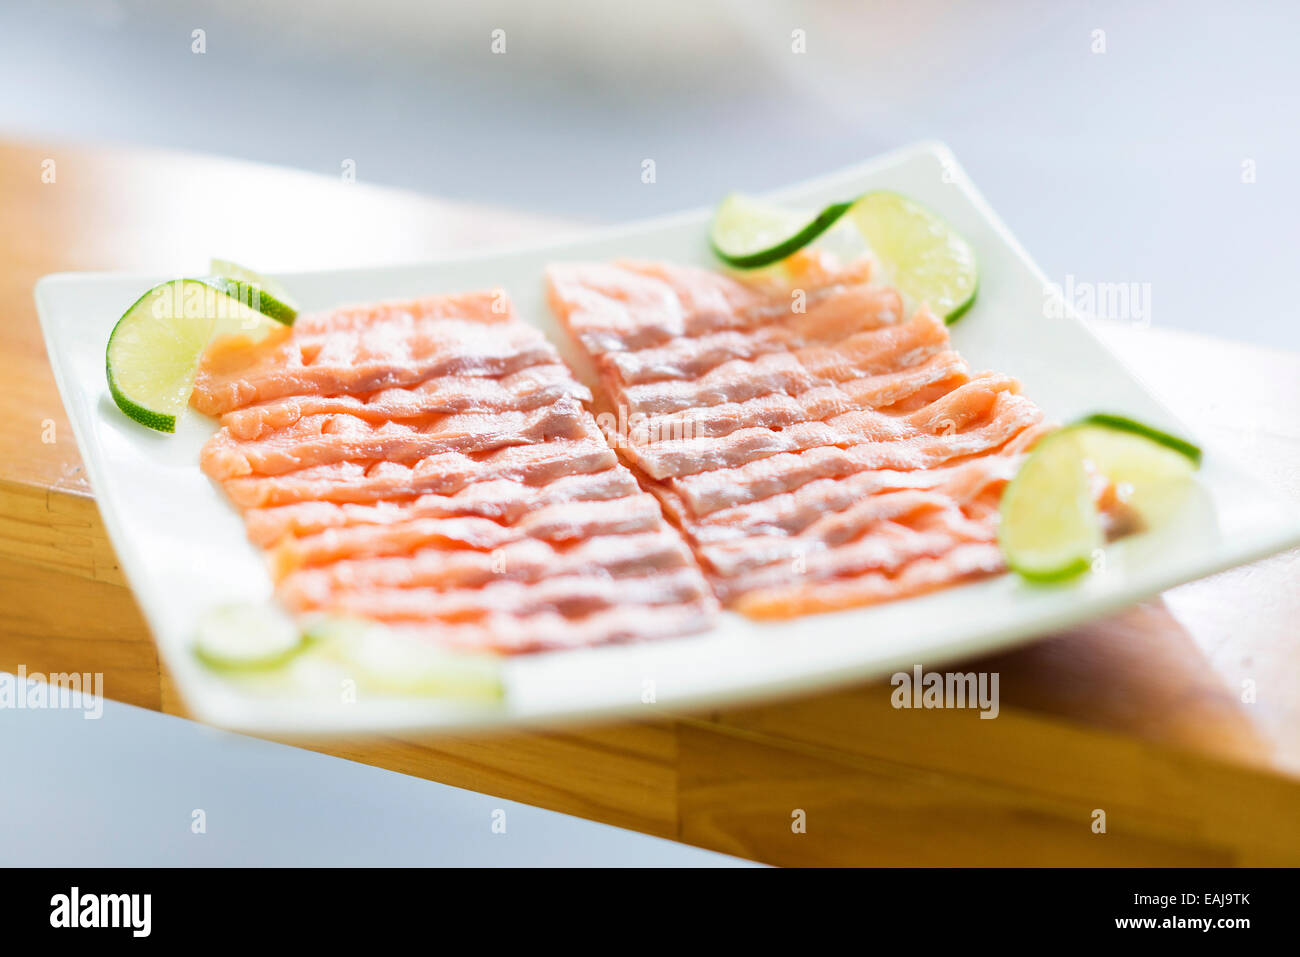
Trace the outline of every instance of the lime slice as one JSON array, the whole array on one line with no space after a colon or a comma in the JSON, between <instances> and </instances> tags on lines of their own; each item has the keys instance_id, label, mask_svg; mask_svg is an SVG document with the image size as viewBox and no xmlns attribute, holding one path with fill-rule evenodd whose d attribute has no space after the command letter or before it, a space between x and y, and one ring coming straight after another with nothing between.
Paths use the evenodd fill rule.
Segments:
<instances>
[{"instance_id":1,"label":"lime slice","mask_svg":"<svg viewBox=\"0 0 1300 957\"><path fill-rule=\"evenodd\" d=\"M331 656L348 666L362 687L384 694L500 700L504 693L501 674L501 657L491 654L452 651L393 632L382 624L359 619L325 616L306 623L306 632L312 640L319 643L323 653Z\"/></svg>"},{"instance_id":2,"label":"lime slice","mask_svg":"<svg viewBox=\"0 0 1300 957\"><path fill-rule=\"evenodd\" d=\"M118 407L133 420L158 431L174 432L177 417L187 405L202 354L212 340L220 336L241 335L256 341L293 322L296 312L282 302L240 280L215 277L183 279L157 285L142 296L121 316L110 335L106 352L106 372L110 391Z\"/></svg>"},{"instance_id":3,"label":"lime slice","mask_svg":"<svg viewBox=\"0 0 1300 957\"><path fill-rule=\"evenodd\" d=\"M1178 455L1167 460L1170 468L1177 472L1184 470L1188 461L1194 466L1199 466L1203 454L1199 447L1188 441L1126 417L1104 413L1096 413L1081 419L1077 425L1097 425L1116 432L1123 432L1155 442ZM1116 481L1127 481L1108 470L1107 475ZM1117 468L1120 464L1117 462L1110 467Z\"/></svg>"},{"instance_id":4,"label":"lime slice","mask_svg":"<svg viewBox=\"0 0 1300 957\"><path fill-rule=\"evenodd\" d=\"M1093 474L1100 473L1121 489L1126 504L1140 515L1151 511L1143 506L1167 494L1172 485L1186 481L1199 465L1201 452L1194 444L1121 416L1098 414L1065 427L1044 439L1026 460L1001 497L998 540L1008 566L1026 578L1038 581L1059 581L1089 570L1093 555L1105 542L1104 526L1093 497Z\"/></svg>"},{"instance_id":5,"label":"lime slice","mask_svg":"<svg viewBox=\"0 0 1300 957\"><path fill-rule=\"evenodd\" d=\"M975 300L978 284L978 273L974 253L969 244L938 216L901 195L890 192L873 192L862 197L853 205L848 214L896 287L915 303L926 303L948 323L954 322L968 310Z\"/></svg>"},{"instance_id":6,"label":"lime slice","mask_svg":"<svg viewBox=\"0 0 1300 957\"><path fill-rule=\"evenodd\" d=\"M254 309L283 324L292 324L300 310L295 300L284 286L271 278L227 260L211 259L209 266L211 274L237 283L241 292L240 299Z\"/></svg>"},{"instance_id":7,"label":"lime slice","mask_svg":"<svg viewBox=\"0 0 1300 957\"><path fill-rule=\"evenodd\" d=\"M999 543L1008 566L1026 578L1043 581L1051 581L1072 577L1089 569L1094 551L1104 543L1103 527L1092 496L1091 482L1083 458L1067 430L1063 430L1046 438L1025 462L1003 493L1000 506Z\"/></svg>"},{"instance_id":8,"label":"lime slice","mask_svg":"<svg viewBox=\"0 0 1300 957\"><path fill-rule=\"evenodd\" d=\"M201 618L197 626L194 650L199 659L216 670L246 672L271 670L281 667L306 647L307 639L294 621L275 605L235 604L212 609Z\"/></svg>"},{"instance_id":9,"label":"lime slice","mask_svg":"<svg viewBox=\"0 0 1300 957\"><path fill-rule=\"evenodd\" d=\"M977 291L978 276L973 249L946 222L926 209L896 193L880 191L865 194L855 201L832 204L810 218L736 194L727 197L715 211L710 242L717 256L734 268L752 269L773 264L812 243L842 218L852 221L896 287L914 303L925 302L950 324L971 307Z\"/></svg>"},{"instance_id":10,"label":"lime slice","mask_svg":"<svg viewBox=\"0 0 1300 957\"><path fill-rule=\"evenodd\" d=\"M812 242L839 220L852 204L848 203L833 204L812 218L738 194L731 194L722 201L715 213L710 239L714 253L727 264L740 269L760 268L782 260Z\"/></svg>"}]
</instances>

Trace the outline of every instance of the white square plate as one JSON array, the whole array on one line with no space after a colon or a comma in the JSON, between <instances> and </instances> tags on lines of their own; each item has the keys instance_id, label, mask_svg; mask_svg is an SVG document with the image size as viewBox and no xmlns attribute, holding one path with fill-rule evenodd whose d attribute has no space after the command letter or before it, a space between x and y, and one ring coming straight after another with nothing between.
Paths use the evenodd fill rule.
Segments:
<instances>
[{"instance_id":1,"label":"white square plate","mask_svg":"<svg viewBox=\"0 0 1300 957\"><path fill-rule=\"evenodd\" d=\"M199 449L216 426L191 412L173 437L149 432L117 412L104 379L104 345L114 321L144 289L171 276L66 273L43 278L35 294L51 361L109 534L170 671L193 714L214 724L266 733L309 734L519 723L706 705L821 688L990 651L1118 609L1178 584L1300 544L1300 513L1286 500L1208 449L1200 476L1203 497L1174 528L1125 540L1108 550L1106 568L1068 586L1034 587L1008 575L882 606L761 625L727 613L716 631L689 638L515 658L504 664L505 703L492 707L453 701L367 698L344 704L337 693L312 697L252 694L203 669L188 649L196 617L215 603L268 598L272 584L233 507L197 467ZM980 260L981 288L975 307L953 328L953 343L975 366L1014 374L1049 416L1064 421L1097 409L1121 413L1196 439L1196 429L1174 419L1076 317L1046 318L1044 276L985 203L943 145L922 144L787 190L773 198L813 208L876 188L896 189L941 213L972 243ZM577 357L544 301L543 267L554 260L644 257L715 266L706 241L710 209L606 231L560 245L495 252L418 265L282 275L306 308L479 288L506 288L524 318L540 326L572 361ZM656 706L642 703L650 681Z\"/></svg>"}]
</instances>

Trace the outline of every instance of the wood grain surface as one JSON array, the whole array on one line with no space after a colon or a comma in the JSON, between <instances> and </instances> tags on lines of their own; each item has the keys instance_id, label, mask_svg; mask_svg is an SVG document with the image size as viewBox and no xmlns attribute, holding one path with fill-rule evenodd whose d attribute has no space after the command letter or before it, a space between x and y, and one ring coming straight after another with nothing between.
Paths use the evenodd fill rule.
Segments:
<instances>
[{"instance_id":1,"label":"wood grain surface","mask_svg":"<svg viewBox=\"0 0 1300 957\"><path fill-rule=\"evenodd\" d=\"M645 721L480 736L403 737L294 742L339 756L779 864L1300 864L1300 553L1293 552L1169 591L1157 601L961 668L1000 673L1001 714L990 722L970 712L894 710L883 682L751 707L683 716L648 707ZM146 150L0 143L0 292L9 306L0 331L0 670L39 672L103 671L109 698L183 714L105 536L51 377L32 304L32 285L44 273L84 269L194 270L215 254L274 270L417 260L473 247L555 237L574 225L246 163ZM1300 490L1300 356L1155 328L1096 323L1097 332L1163 399L1216 445L1299 499ZM55 160L56 182L41 179L49 159ZM1254 701L1243 700L1243 682L1254 682Z\"/></svg>"}]
</instances>

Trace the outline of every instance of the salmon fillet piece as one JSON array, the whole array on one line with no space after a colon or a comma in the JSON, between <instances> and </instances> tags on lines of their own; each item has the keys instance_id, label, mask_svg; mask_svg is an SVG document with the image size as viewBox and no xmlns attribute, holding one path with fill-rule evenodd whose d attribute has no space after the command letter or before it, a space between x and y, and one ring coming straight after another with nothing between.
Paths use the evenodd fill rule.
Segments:
<instances>
[{"instance_id":1,"label":"salmon fillet piece","mask_svg":"<svg viewBox=\"0 0 1300 957\"><path fill-rule=\"evenodd\" d=\"M539 364L559 362L554 349L536 331L516 318L512 304L500 293L485 292L343 308L299 318L288 335L254 345L241 337L216 342L202 359L191 402L200 411L214 416L270 399L304 395L366 395L385 388L415 385L435 376L505 376Z\"/></svg>"},{"instance_id":2,"label":"salmon fillet piece","mask_svg":"<svg viewBox=\"0 0 1300 957\"><path fill-rule=\"evenodd\" d=\"M375 423L347 413L307 416L262 438L238 439L228 432L205 446L201 465L207 474L218 479L247 475L277 475L319 465L358 460L415 461L444 452L483 453L511 446L532 445L552 438L575 439L590 435L590 416L580 401L566 396L547 406L527 412L464 413L448 415L432 414L416 421Z\"/></svg>"},{"instance_id":3,"label":"salmon fillet piece","mask_svg":"<svg viewBox=\"0 0 1300 957\"><path fill-rule=\"evenodd\" d=\"M203 358L193 400L196 409L221 416L221 427L201 452L201 467L244 513L250 539L265 548L278 596L292 612L354 615L388 623L411 640L503 654L670 636L708 628L718 603L685 540L607 444L586 404L592 400L541 334L521 321L503 294L487 292L349 307L303 317L285 334L255 345L220 342Z\"/></svg>"},{"instance_id":4,"label":"salmon fillet piece","mask_svg":"<svg viewBox=\"0 0 1300 957\"><path fill-rule=\"evenodd\" d=\"M448 648L475 651L491 648L504 655L573 649L616 642L641 641L679 636L699 630L702 621L716 616L717 601L711 595L703 599L667 605L641 606L628 603L582 615L568 615L553 611L542 611L526 616L526 627L521 627L519 616L500 612L489 612L475 621L434 620L420 623L400 621L389 623L392 632L409 640L431 642Z\"/></svg>"},{"instance_id":5,"label":"salmon fillet piece","mask_svg":"<svg viewBox=\"0 0 1300 957\"><path fill-rule=\"evenodd\" d=\"M331 414L349 414L375 424L426 418L431 415L484 412L528 412L568 398L589 403L592 399L589 390L575 382L566 366L544 364L499 378L448 375L429 379L415 386L384 389L360 397L348 395L308 395L270 400L230 412L221 417L221 422L235 438L249 440L286 428L309 416Z\"/></svg>"},{"instance_id":6,"label":"salmon fillet piece","mask_svg":"<svg viewBox=\"0 0 1300 957\"><path fill-rule=\"evenodd\" d=\"M508 615L522 618L550 611L575 618L599 611L630 606L664 606L701 601L712 595L697 569L687 567L664 572L648 572L632 577L617 579L599 575L550 576L535 582L495 581L476 588L442 589L422 586L349 588L331 598L331 607L343 613L378 621L475 621L491 615Z\"/></svg>"},{"instance_id":7,"label":"salmon fillet piece","mask_svg":"<svg viewBox=\"0 0 1300 957\"><path fill-rule=\"evenodd\" d=\"M368 460L332 463L274 476L242 476L224 480L225 491L241 507L276 505L317 500L340 502L375 502L431 493L451 494L479 481L504 478L532 485L542 485L564 476L604 471L617 464L617 457L605 441L594 433L590 439L556 440L524 446L510 447L478 457L458 452L441 453L411 462Z\"/></svg>"},{"instance_id":8,"label":"salmon fillet piece","mask_svg":"<svg viewBox=\"0 0 1300 957\"><path fill-rule=\"evenodd\" d=\"M745 280L692 267L638 261L554 264L547 271L550 304L574 339L592 358L610 414L599 417L607 438L683 534L723 604L756 618L783 617L905 597L1003 569L994 534L998 497L1024 454L1050 426L1012 377L973 371L952 347L945 324L923 306L907 316L898 292L873 281L868 261L840 265L821 253L795 256L789 269Z\"/></svg>"},{"instance_id":9,"label":"salmon fillet piece","mask_svg":"<svg viewBox=\"0 0 1300 957\"><path fill-rule=\"evenodd\" d=\"M501 581L535 582L545 576L603 575L615 580L643 574L692 567L694 563L675 530L660 528L650 532L603 536L570 544L522 538L490 552L480 550L416 549L408 555L347 559L291 571L280 581L280 593L295 607L323 606L335 590L362 587L391 588L420 586L444 589L473 587Z\"/></svg>"},{"instance_id":10,"label":"salmon fillet piece","mask_svg":"<svg viewBox=\"0 0 1300 957\"><path fill-rule=\"evenodd\" d=\"M611 352L606 361L616 369L622 382L633 385L670 379L684 379L696 377L732 359L752 359L765 354L804 348L838 341L849 334L892 324L902 313L901 299L895 290L879 286L864 286L856 292L857 300L850 309L843 300L822 300L814 303L811 311L786 317L759 326L751 332L730 330L704 335L696 339L678 338L663 345L632 352Z\"/></svg>"},{"instance_id":11,"label":"salmon fillet piece","mask_svg":"<svg viewBox=\"0 0 1300 957\"><path fill-rule=\"evenodd\" d=\"M380 525L359 524L333 528L317 533L286 539L274 547L273 569L278 571L337 560L341 558L408 554L413 550L435 543L447 548L474 548L489 551L528 536L554 542L573 541L589 537L651 531L662 526L663 518L656 500L646 493L626 498L599 502L560 503L528 514L514 525L503 525L488 518L470 517L442 518L413 518L404 522Z\"/></svg>"},{"instance_id":12,"label":"salmon fillet piece","mask_svg":"<svg viewBox=\"0 0 1300 957\"><path fill-rule=\"evenodd\" d=\"M880 501L910 490L935 490L938 494L965 506L977 501L991 488L997 488L1013 477L1016 463L1012 456L982 456L958 465L911 471L877 470L855 473L839 479L814 480L792 491L713 512L695 521L696 536L702 542L727 540L765 534L799 535L816 523L859 507L861 503Z\"/></svg>"},{"instance_id":13,"label":"salmon fillet piece","mask_svg":"<svg viewBox=\"0 0 1300 957\"><path fill-rule=\"evenodd\" d=\"M639 487L629 471L622 469L608 469L601 472L560 477L543 486L532 486L506 479L490 479L474 483L451 495L426 494L394 501L384 500L371 503L343 503L321 500L247 509L245 516L249 537L257 544L267 548L286 536L304 536L331 528L356 524L376 525L401 523L423 517L479 516L505 523L514 523L527 512L556 503L594 501L626 497L638 493Z\"/></svg>"},{"instance_id":14,"label":"salmon fillet piece","mask_svg":"<svg viewBox=\"0 0 1300 957\"><path fill-rule=\"evenodd\" d=\"M742 281L702 268L633 260L610 263L568 263L548 269L548 287L552 306L561 314L576 306L582 310L585 320L571 331L594 357L622 351L642 350L683 336L696 337L724 331L750 331L791 315L791 296L797 287L804 289L804 308L827 326L856 322L864 302L873 301L878 292L870 287L870 263L864 259L844 267L806 255L796 258L805 282L792 286L776 281Z\"/></svg>"},{"instance_id":15,"label":"salmon fillet piece","mask_svg":"<svg viewBox=\"0 0 1300 957\"><path fill-rule=\"evenodd\" d=\"M959 545L943 555L918 558L890 574L876 571L857 576L836 578L745 593L736 598L734 606L737 611L756 618L788 618L803 614L839 610L927 593L963 580L998 573L1004 569L1000 551L996 545Z\"/></svg>"},{"instance_id":16,"label":"salmon fillet piece","mask_svg":"<svg viewBox=\"0 0 1300 957\"><path fill-rule=\"evenodd\" d=\"M692 513L701 514L795 489L809 481L831 477L838 478L862 471L930 469L949 461L998 451L1020 432L1041 420L1039 409L1022 396L1004 393L994 402L989 419L965 431L957 430L947 434L925 434L912 439L867 442L846 448L819 447L800 452L774 454L742 465L674 478L667 484L683 498Z\"/></svg>"}]
</instances>

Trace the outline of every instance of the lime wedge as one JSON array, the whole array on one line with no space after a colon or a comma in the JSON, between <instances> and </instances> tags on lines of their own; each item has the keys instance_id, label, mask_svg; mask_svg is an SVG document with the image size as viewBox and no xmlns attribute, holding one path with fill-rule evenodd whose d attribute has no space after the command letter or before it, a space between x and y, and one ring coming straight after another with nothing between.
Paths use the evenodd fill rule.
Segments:
<instances>
[{"instance_id":1,"label":"lime wedge","mask_svg":"<svg viewBox=\"0 0 1300 957\"><path fill-rule=\"evenodd\" d=\"M848 214L898 290L917 304L924 302L948 323L956 322L975 301L978 285L978 273L974 253L970 245L941 218L901 195L890 192L873 192L862 197L853 205Z\"/></svg>"},{"instance_id":2,"label":"lime wedge","mask_svg":"<svg viewBox=\"0 0 1300 957\"><path fill-rule=\"evenodd\" d=\"M1175 484L1185 482L1200 464L1201 452L1194 444L1124 417L1098 414L1065 427L1045 438L1026 460L1001 497L998 540L1008 566L1026 578L1037 581L1058 581L1078 575L1091 567L1093 553L1105 543L1104 527L1093 497L1093 474L1101 474L1121 489L1126 504L1140 515L1151 512L1144 505L1165 496Z\"/></svg>"},{"instance_id":3,"label":"lime wedge","mask_svg":"<svg viewBox=\"0 0 1300 957\"><path fill-rule=\"evenodd\" d=\"M294 621L275 605L235 604L217 607L204 615L197 625L194 649L198 658L210 667L220 671L261 672L281 667L306 647L307 640Z\"/></svg>"},{"instance_id":4,"label":"lime wedge","mask_svg":"<svg viewBox=\"0 0 1300 957\"><path fill-rule=\"evenodd\" d=\"M286 304L244 281L215 276L198 279L180 279L151 288L124 313L111 332L106 351L106 373L110 391L118 407L133 420L158 431L174 432L176 420L188 403L201 356L211 341L220 336L241 335L256 341L292 323L297 313Z\"/></svg>"},{"instance_id":5,"label":"lime wedge","mask_svg":"<svg viewBox=\"0 0 1300 957\"><path fill-rule=\"evenodd\" d=\"M967 311L975 299L979 279L974 254L969 244L938 216L897 193L876 190L853 201L832 204L811 218L737 194L726 197L715 212L710 240L716 255L731 267L750 270L776 263L816 240L843 217L854 224L896 287L915 304L925 302L950 324Z\"/></svg>"},{"instance_id":6,"label":"lime wedge","mask_svg":"<svg viewBox=\"0 0 1300 957\"><path fill-rule=\"evenodd\" d=\"M300 309L286 288L277 281L228 260L212 259L209 265L211 274L237 283L240 288L240 299L256 310L284 324L292 324Z\"/></svg>"},{"instance_id":7,"label":"lime wedge","mask_svg":"<svg viewBox=\"0 0 1300 957\"><path fill-rule=\"evenodd\" d=\"M269 676L289 664L327 663L341 667L363 688L378 694L457 698L497 702L505 695L499 655L453 651L397 634L381 623L331 615L316 615L300 623L274 603L243 603L218 606L202 616L196 628L194 653L207 667L232 677L248 678Z\"/></svg>"},{"instance_id":8,"label":"lime wedge","mask_svg":"<svg viewBox=\"0 0 1300 957\"><path fill-rule=\"evenodd\" d=\"M853 203L833 204L811 218L793 211L761 202L740 194L731 194L722 201L715 213L710 239L715 254L727 264L740 269L760 268L782 260L815 240L843 216Z\"/></svg>"}]
</instances>

